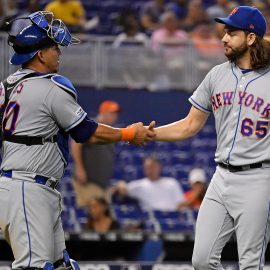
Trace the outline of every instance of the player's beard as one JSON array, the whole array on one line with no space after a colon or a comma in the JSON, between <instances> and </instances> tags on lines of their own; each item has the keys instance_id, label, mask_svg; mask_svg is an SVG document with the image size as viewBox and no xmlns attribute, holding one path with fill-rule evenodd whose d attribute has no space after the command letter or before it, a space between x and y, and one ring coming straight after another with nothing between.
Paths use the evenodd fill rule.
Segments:
<instances>
[{"instance_id":1,"label":"player's beard","mask_svg":"<svg viewBox=\"0 0 270 270\"><path fill-rule=\"evenodd\" d=\"M225 55L228 59L230 62L235 63L245 55L249 49L248 45L245 42L243 45L237 48L233 48L229 47L232 49L228 52L225 51Z\"/></svg>"}]
</instances>

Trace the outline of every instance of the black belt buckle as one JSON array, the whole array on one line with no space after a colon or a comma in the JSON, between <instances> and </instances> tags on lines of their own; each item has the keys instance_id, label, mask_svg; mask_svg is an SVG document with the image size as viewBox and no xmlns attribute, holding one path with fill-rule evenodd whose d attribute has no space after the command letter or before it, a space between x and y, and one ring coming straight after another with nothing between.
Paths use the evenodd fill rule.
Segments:
<instances>
[{"instance_id":1,"label":"black belt buckle","mask_svg":"<svg viewBox=\"0 0 270 270\"><path fill-rule=\"evenodd\" d=\"M54 136L46 138L42 138L42 144L45 144L45 142L55 143L57 141L57 137L55 134Z\"/></svg>"}]
</instances>

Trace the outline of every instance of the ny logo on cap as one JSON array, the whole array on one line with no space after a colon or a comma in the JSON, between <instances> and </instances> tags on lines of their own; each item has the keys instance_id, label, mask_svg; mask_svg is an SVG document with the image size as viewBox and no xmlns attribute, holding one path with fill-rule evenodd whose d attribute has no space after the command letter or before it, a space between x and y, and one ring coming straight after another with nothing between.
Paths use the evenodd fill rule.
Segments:
<instances>
[{"instance_id":1,"label":"ny logo on cap","mask_svg":"<svg viewBox=\"0 0 270 270\"><path fill-rule=\"evenodd\" d=\"M236 13L238 9L238 7L236 7L231 11L230 16Z\"/></svg>"},{"instance_id":2,"label":"ny logo on cap","mask_svg":"<svg viewBox=\"0 0 270 270\"><path fill-rule=\"evenodd\" d=\"M255 29L254 25L252 24L250 24L249 27L251 29Z\"/></svg>"}]
</instances>

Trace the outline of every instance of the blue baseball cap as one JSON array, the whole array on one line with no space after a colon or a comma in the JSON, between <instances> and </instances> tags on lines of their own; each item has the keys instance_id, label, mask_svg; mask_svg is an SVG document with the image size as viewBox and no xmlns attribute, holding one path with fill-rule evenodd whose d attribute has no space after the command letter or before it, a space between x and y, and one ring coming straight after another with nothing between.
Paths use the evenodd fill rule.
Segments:
<instances>
[{"instance_id":1,"label":"blue baseball cap","mask_svg":"<svg viewBox=\"0 0 270 270\"><path fill-rule=\"evenodd\" d=\"M215 18L215 21L226 25L229 26L243 30L246 30L254 33L261 37L263 37L266 31L266 20L262 13L256 8L255 7L245 6L240 6L235 8L234 8L228 17L224 18Z\"/></svg>"}]
</instances>

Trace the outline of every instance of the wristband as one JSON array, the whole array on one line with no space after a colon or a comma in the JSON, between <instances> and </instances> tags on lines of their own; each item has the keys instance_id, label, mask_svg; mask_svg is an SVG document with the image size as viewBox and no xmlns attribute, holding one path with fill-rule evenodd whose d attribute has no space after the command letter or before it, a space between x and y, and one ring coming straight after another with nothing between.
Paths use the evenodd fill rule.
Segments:
<instances>
[{"instance_id":1,"label":"wristband","mask_svg":"<svg viewBox=\"0 0 270 270\"><path fill-rule=\"evenodd\" d=\"M135 137L135 129L133 127L129 127L127 128L123 128L119 129L121 130L121 141L132 141Z\"/></svg>"}]
</instances>

